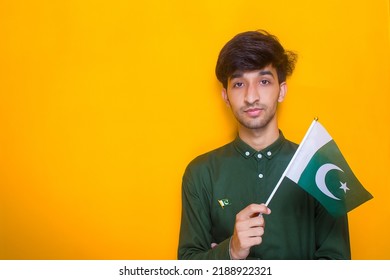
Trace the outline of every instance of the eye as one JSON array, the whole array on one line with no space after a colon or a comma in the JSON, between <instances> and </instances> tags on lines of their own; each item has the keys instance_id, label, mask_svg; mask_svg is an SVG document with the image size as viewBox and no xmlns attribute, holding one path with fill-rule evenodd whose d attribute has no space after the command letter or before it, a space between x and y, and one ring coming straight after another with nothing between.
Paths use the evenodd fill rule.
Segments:
<instances>
[{"instance_id":1,"label":"eye","mask_svg":"<svg viewBox=\"0 0 390 280\"><path fill-rule=\"evenodd\" d=\"M237 82L233 84L234 89L235 88L239 88L243 87L244 83L240 82Z\"/></svg>"},{"instance_id":2,"label":"eye","mask_svg":"<svg viewBox=\"0 0 390 280\"><path fill-rule=\"evenodd\" d=\"M270 84L270 81L268 80L261 80L260 83L262 85L266 85Z\"/></svg>"}]
</instances>

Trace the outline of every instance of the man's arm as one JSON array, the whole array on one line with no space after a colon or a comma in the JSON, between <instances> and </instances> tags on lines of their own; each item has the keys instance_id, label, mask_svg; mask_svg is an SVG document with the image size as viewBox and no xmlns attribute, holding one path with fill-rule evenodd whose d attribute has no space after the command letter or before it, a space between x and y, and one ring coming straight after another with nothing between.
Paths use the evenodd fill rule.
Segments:
<instances>
[{"instance_id":1,"label":"man's arm","mask_svg":"<svg viewBox=\"0 0 390 280\"><path fill-rule=\"evenodd\" d=\"M180 232L178 254L178 259L230 259L229 252L230 238L223 241L213 248L211 247L213 242L211 232L211 218L209 198L209 194L199 186L193 185L188 169L183 177L182 192L182 212Z\"/></svg>"},{"instance_id":2,"label":"man's arm","mask_svg":"<svg viewBox=\"0 0 390 280\"><path fill-rule=\"evenodd\" d=\"M190 176L185 174L183 178L182 193L182 213L180 233L178 255L178 259L245 259L249 254L251 246L258 245L262 242L262 236L264 232L264 218L260 214L269 214L272 212L263 204L251 204L239 212L236 217L233 236L225 240L218 244L213 243L213 238L211 234L212 223L210 209L210 194L205 190L193 184Z\"/></svg>"}]
</instances>

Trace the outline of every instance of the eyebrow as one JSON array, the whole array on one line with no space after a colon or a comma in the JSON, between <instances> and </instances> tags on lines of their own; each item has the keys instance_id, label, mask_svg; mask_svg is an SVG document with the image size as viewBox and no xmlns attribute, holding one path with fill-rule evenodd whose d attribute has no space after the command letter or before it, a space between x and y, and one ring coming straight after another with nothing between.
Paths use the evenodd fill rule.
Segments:
<instances>
[{"instance_id":1,"label":"eyebrow","mask_svg":"<svg viewBox=\"0 0 390 280\"><path fill-rule=\"evenodd\" d=\"M241 78L243 76L243 72L239 71L234 72L230 77L229 80L231 80L237 78Z\"/></svg>"},{"instance_id":2,"label":"eyebrow","mask_svg":"<svg viewBox=\"0 0 390 280\"><path fill-rule=\"evenodd\" d=\"M229 80L236 79L234 78L239 78L243 77L244 72L242 71L238 71L234 72L230 77ZM259 76L269 75L273 77L274 77L274 75L271 71L267 70L260 70L258 74L259 74Z\"/></svg>"},{"instance_id":3,"label":"eyebrow","mask_svg":"<svg viewBox=\"0 0 390 280\"><path fill-rule=\"evenodd\" d=\"M260 76L266 75L270 75L270 76L274 77L273 73L271 71L267 70L261 70L259 73Z\"/></svg>"}]
</instances>

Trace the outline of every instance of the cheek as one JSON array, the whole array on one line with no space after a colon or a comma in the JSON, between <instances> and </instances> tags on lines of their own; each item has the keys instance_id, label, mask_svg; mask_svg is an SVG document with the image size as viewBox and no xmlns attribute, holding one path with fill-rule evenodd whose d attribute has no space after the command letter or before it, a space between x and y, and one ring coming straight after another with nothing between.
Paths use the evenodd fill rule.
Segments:
<instances>
[{"instance_id":1,"label":"cheek","mask_svg":"<svg viewBox=\"0 0 390 280\"><path fill-rule=\"evenodd\" d=\"M229 105L229 106L233 108L234 107L235 107L239 106L240 102L240 99L236 97L238 96L236 95L230 95L227 101L227 102Z\"/></svg>"},{"instance_id":2,"label":"cheek","mask_svg":"<svg viewBox=\"0 0 390 280\"><path fill-rule=\"evenodd\" d=\"M267 101L269 104L274 103L282 102L284 98L284 97L280 92L278 89L274 89L271 93L270 91L268 95L267 93Z\"/></svg>"}]
</instances>

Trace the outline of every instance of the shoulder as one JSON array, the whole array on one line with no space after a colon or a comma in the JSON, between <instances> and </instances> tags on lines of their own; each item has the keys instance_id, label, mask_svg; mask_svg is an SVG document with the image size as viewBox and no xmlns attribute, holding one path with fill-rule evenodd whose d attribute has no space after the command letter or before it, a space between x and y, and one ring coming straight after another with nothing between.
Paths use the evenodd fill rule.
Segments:
<instances>
[{"instance_id":1,"label":"shoulder","mask_svg":"<svg viewBox=\"0 0 390 280\"><path fill-rule=\"evenodd\" d=\"M299 145L296 143L286 138L283 133L282 130L279 130L279 134L280 136L279 138L282 143L281 148L283 150L287 152L295 152L297 149Z\"/></svg>"},{"instance_id":2,"label":"shoulder","mask_svg":"<svg viewBox=\"0 0 390 280\"><path fill-rule=\"evenodd\" d=\"M298 144L287 139L285 139L283 145L283 147L282 148L286 150L293 151L295 152L297 149L299 145Z\"/></svg>"},{"instance_id":3,"label":"shoulder","mask_svg":"<svg viewBox=\"0 0 390 280\"><path fill-rule=\"evenodd\" d=\"M235 151L234 145L234 141L231 142L215 149L199 155L189 162L188 167L187 165L187 170L197 170L207 168L211 166L217 162L223 161L226 158L232 155Z\"/></svg>"},{"instance_id":4,"label":"shoulder","mask_svg":"<svg viewBox=\"0 0 390 280\"><path fill-rule=\"evenodd\" d=\"M221 174L218 172L225 167L224 166L230 162L235 162L237 157L239 154L235 146L234 141L229 143L215 149L207 152L196 157L190 161L185 170L183 179L187 181L201 181L204 183L207 181L211 181L217 174Z\"/></svg>"},{"instance_id":5,"label":"shoulder","mask_svg":"<svg viewBox=\"0 0 390 280\"><path fill-rule=\"evenodd\" d=\"M182 182L182 187L184 192L193 196L199 196L205 193L211 193L211 189L213 185L213 181L215 178L216 174L220 174L219 170L221 169L229 154L233 154L235 149L233 142L232 142L225 145L200 155L194 158L187 166L183 175Z\"/></svg>"}]
</instances>

